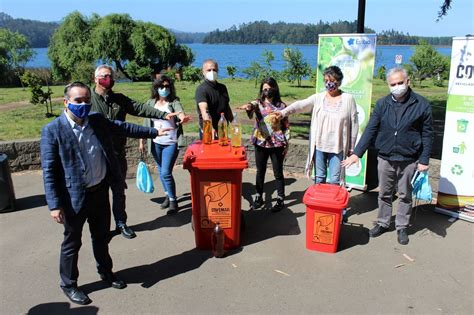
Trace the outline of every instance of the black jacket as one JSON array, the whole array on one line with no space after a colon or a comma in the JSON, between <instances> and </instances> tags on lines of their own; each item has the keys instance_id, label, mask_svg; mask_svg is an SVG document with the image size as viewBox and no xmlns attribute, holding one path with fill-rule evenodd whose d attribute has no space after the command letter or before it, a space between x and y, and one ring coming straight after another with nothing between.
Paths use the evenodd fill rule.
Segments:
<instances>
[{"instance_id":1,"label":"black jacket","mask_svg":"<svg viewBox=\"0 0 474 315\"><path fill-rule=\"evenodd\" d=\"M91 111L100 113L108 119L113 120L125 121L127 113L128 114L135 116L151 118L164 119L167 113L158 110L143 103L137 102L120 93L116 93L110 90L106 98L100 95L93 89L91 95L91 100L92 106ZM114 151L122 158L125 158L126 137L123 135L118 135L113 138Z\"/></svg>"},{"instance_id":2,"label":"black jacket","mask_svg":"<svg viewBox=\"0 0 474 315\"><path fill-rule=\"evenodd\" d=\"M433 138L432 115L431 106L427 100L423 97L409 89L406 100L402 103L398 103L394 101L391 94L378 100L365 130L354 150L354 154L361 158L371 143L375 140L375 147L378 151L379 157L391 161L418 161L422 164L428 165L431 151ZM402 106L403 110L398 120L395 106Z\"/></svg>"}]
</instances>

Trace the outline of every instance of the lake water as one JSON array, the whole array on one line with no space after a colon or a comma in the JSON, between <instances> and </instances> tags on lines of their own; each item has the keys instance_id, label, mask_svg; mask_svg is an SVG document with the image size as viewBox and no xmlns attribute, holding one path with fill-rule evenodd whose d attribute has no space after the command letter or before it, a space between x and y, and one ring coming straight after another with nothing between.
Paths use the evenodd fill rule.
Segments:
<instances>
[{"instance_id":1,"label":"lake water","mask_svg":"<svg viewBox=\"0 0 474 315\"><path fill-rule=\"evenodd\" d=\"M195 57L194 66L201 67L203 60L210 58L215 59L219 64L220 70L219 77L227 77L226 66L235 66L237 69L237 77L246 77L241 71L249 66L255 60L263 65L264 59L262 53L266 50L272 51L275 59L271 64L273 69L279 71L283 70L285 65L282 55L285 48L299 49L302 53L306 61L310 64L312 68L316 68L317 58L317 45L295 45L273 44L245 45L213 44L193 44L185 44L193 50ZM414 46L377 46L376 51L375 70L384 64L387 69L395 66L395 55L402 55L402 63L409 63L410 58L414 52ZM50 62L47 56L47 48L36 48L36 57L25 66L30 67L50 67ZM446 56L450 56L451 52L451 47L436 47L437 51Z\"/></svg>"}]
</instances>

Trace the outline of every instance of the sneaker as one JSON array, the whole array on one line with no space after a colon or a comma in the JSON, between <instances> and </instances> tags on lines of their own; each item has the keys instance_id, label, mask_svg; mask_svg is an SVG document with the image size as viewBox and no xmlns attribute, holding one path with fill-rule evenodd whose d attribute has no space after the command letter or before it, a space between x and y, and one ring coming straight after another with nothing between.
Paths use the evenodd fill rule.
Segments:
<instances>
[{"instance_id":1,"label":"sneaker","mask_svg":"<svg viewBox=\"0 0 474 315\"><path fill-rule=\"evenodd\" d=\"M259 195L257 195L254 200L250 208L250 210L256 210L261 208L264 204L263 198Z\"/></svg>"},{"instance_id":2,"label":"sneaker","mask_svg":"<svg viewBox=\"0 0 474 315\"><path fill-rule=\"evenodd\" d=\"M399 244L403 245L407 245L409 241L408 234L407 235L407 230L406 228L402 228L397 231L398 236L398 240Z\"/></svg>"},{"instance_id":3,"label":"sneaker","mask_svg":"<svg viewBox=\"0 0 474 315\"><path fill-rule=\"evenodd\" d=\"M165 209L169 207L170 206L170 202L169 197L167 194L166 197L164 201L162 203L160 207L162 208L160 209Z\"/></svg>"},{"instance_id":4,"label":"sneaker","mask_svg":"<svg viewBox=\"0 0 474 315\"><path fill-rule=\"evenodd\" d=\"M284 207L284 200L279 198L278 198L276 202L271 209L271 212L277 212L281 211Z\"/></svg>"},{"instance_id":5,"label":"sneaker","mask_svg":"<svg viewBox=\"0 0 474 315\"><path fill-rule=\"evenodd\" d=\"M389 229L382 226L378 224L376 226L370 230L369 231L369 236L373 238L377 237L388 231Z\"/></svg>"},{"instance_id":6,"label":"sneaker","mask_svg":"<svg viewBox=\"0 0 474 315\"><path fill-rule=\"evenodd\" d=\"M177 200L171 200L173 201L169 201L169 205L167 213L167 215L173 215L177 213L178 211L178 204Z\"/></svg>"},{"instance_id":7,"label":"sneaker","mask_svg":"<svg viewBox=\"0 0 474 315\"><path fill-rule=\"evenodd\" d=\"M128 239L132 239L136 237L136 235L134 231L124 223L119 223L116 227L116 231L122 234L122 236Z\"/></svg>"}]
</instances>

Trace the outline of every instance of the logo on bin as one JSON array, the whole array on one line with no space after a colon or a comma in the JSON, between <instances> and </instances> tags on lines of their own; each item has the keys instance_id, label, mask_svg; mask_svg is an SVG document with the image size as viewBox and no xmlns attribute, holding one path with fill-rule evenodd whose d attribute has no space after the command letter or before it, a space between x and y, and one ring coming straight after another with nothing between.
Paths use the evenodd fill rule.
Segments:
<instances>
[{"instance_id":1,"label":"logo on bin","mask_svg":"<svg viewBox=\"0 0 474 315\"><path fill-rule=\"evenodd\" d=\"M335 219L335 215L333 214L319 213L315 213L314 216L313 240L313 242L331 245L334 243L334 239Z\"/></svg>"},{"instance_id":2,"label":"logo on bin","mask_svg":"<svg viewBox=\"0 0 474 315\"><path fill-rule=\"evenodd\" d=\"M201 182L201 195L203 197L200 202L201 207L200 215L201 213L201 228L213 228L216 222L219 222L222 228L231 228L232 224L231 223L231 182Z\"/></svg>"}]
</instances>

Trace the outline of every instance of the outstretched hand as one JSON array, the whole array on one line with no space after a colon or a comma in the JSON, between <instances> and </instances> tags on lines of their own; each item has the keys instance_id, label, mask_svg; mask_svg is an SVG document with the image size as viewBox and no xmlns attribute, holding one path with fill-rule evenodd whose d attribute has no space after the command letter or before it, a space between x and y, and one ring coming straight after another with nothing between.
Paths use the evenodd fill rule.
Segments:
<instances>
[{"instance_id":1,"label":"outstretched hand","mask_svg":"<svg viewBox=\"0 0 474 315\"><path fill-rule=\"evenodd\" d=\"M355 163L359 163L359 157L357 155L353 154L341 162L341 166L344 167L348 167Z\"/></svg>"},{"instance_id":2,"label":"outstretched hand","mask_svg":"<svg viewBox=\"0 0 474 315\"><path fill-rule=\"evenodd\" d=\"M181 124L184 124L192 120L192 117L191 116L182 114L183 115L179 115L179 117Z\"/></svg>"},{"instance_id":3,"label":"outstretched hand","mask_svg":"<svg viewBox=\"0 0 474 315\"><path fill-rule=\"evenodd\" d=\"M176 116L178 116L179 119L182 124L186 123L192 120L192 119L190 116L186 115L181 111L178 112L168 113L165 117L166 120L170 120Z\"/></svg>"},{"instance_id":4,"label":"outstretched hand","mask_svg":"<svg viewBox=\"0 0 474 315\"><path fill-rule=\"evenodd\" d=\"M170 113L166 114L165 119L167 120L171 120L173 117L178 115L178 113L174 112L175 113Z\"/></svg>"},{"instance_id":5,"label":"outstretched hand","mask_svg":"<svg viewBox=\"0 0 474 315\"><path fill-rule=\"evenodd\" d=\"M168 135L170 130L173 130L173 128L169 127L165 128L160 128L158 129L157 127L158 132L158 136L161 136Z\"/></svg>"},{"instance_id":6,"label":"outstretched hand","mask_svg":"<svg viewBox=\"0 0 474 315\"><path fill-rule=\"evenodd\" d=\"M240 110L250 111L252 108L251 104L247 104L240 106L235 109Z\"/></svg>"},{"instance_id":7,"label":"outstretched hand","mask_svg":"<svg viewBox=\"0 0 474 315\"><path fill-rule=\"evenodd\" d=\"M270 114L271 115L275 118L275 119L280 120L284 117L283 116L281 112L279 111L275 111Z\"/></svg>"}]
</instances>

